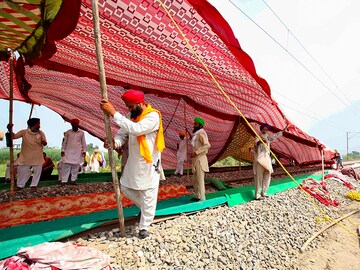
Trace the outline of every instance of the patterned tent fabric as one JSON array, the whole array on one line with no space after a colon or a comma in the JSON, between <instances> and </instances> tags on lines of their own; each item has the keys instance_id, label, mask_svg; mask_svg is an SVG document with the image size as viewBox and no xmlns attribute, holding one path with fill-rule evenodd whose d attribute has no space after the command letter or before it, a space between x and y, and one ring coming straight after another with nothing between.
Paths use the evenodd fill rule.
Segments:
<instances>
[{"instance_id":1,"label":"patterned tent fabric","mask_svg":"<svg viewBox=\"0 0 360 270\"><path fill-rule=\"evenodd\" d=\"M167 147L163 155L163 166L166 170L176 166L176 146L178 130L188 128L191 132L194 118L198 116L204 118L211 145L208 157L210 163L229 155L251 161L249 150L255 137L253 132L223 95L189 48L157 0L109 0L99 2L101 32L109 98L120 112L127 112L120 98L125 86L145 91L147 101L162 112ZM207 66L220 85L258 133L259 124L267 122L272 127L274 132L284 128L287 123L277 104L271 97L270 89L266 81L257 75L254 64L249 56L241 48L230 27L214 7L204 0L162 0L165 6L199 56ZM51 59L40 61L34 66L25 68L25 77L32 86L27 96L35 103L43 104L58 113L66 120L76 117L81 120L81 127L100 139L105 137L103 115L99 108L100 95L93 29L91 0L84 0L81 4L79 20L75 30L66 38L56 42L57 52ZM319 142L295 126L277 142L272 145L274 151L287 161L293 160L299 164L317 163L321 161ZM8 65L3 61L0 65L1 81L0 98L7 99L9 95L8 84ZM14 97L19 100L25 100L17 89ZM111 128L114 134L118 129L114 123ZM326 155L326 161L330 161L330 155Z\"/></svg>"},{"instance_id":2,"label":"patterned tent fabric","mask_svg":"<svg viewBox=\"0 0 360 270\"><path fill-rule=\"evenodd\" d=\"M57 15L64 0L26 0L19 3L11 1L0 1L0 38L0 52L9 49L16 50L27 57L31 57L33 58L39 56L40 51L44 44L45 43L50 43L50 39L45 40L45 34L49 29L51 23Z\"/></svg>"},{"instance_id":3,"label":"patterned tent fabric","mask_svg":"<svg viewBox=\"0 0 360 270\"><path fill-rule=\"evenodd\" d=\"M40 6L41 0L36 1L32 1L34 4L29 4L17 5L11 2L7 1L0 1L0 38L0 50L5 50L8 48L14 49L20 47L24 40L28 38L32 33L41 19L41 11ZM23 2L29 2L28 0Z\"/></svg>"}]
</instances>

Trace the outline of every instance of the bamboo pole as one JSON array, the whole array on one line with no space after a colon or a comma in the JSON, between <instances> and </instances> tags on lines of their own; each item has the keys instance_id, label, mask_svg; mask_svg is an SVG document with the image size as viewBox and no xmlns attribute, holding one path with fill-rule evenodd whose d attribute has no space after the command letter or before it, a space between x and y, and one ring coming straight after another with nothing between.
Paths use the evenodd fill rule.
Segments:
<instances>
[{"instance_id":1,"label":"bamboo pole","mask_svg":"<svg viewBox=\"0 0 360 270\"><path fill-rule=\"evenodd\" d=\"M108 152L111 169L114 188L118 210L119 223L120 233L121 236L125 236L125 227L121 196L118 178L115 165L114 158L114 151L113 153L114 145L111 132L110 121L110 117L104 112L104 119L106 135L106 138L109 144ZM102 99L108 99L105 73L103 56L102 51L101 39L99 21L98 0L92 0L92 8L94 28L94 33L96 49L96 53L99 72L99 77Z\"/></svg>"},{"instance_id":2,"label":"bamboo pole","mask_svg":"<svg viewBox=\"0 0 360 270\"><path fill-rule=\"evenodd\" d=\"M29 120L32 116L33 111L34 107L34 103L33 105L32 103L31 108L29 116Z\"/></svg>"},{"instance_id":3,"label":"bamboo pole","mask_svg":"<svg viewBox=\"0 0 360 270\"><path fill-rule=\"evenodd\" d=\"M189 152L188 137L187 127L186 114L186 102L184 99L184 117L185 129L186 137L185 135L186 145L186 163L187 167L186 180L187 182L189 179L189 160L190 160L189 156Z\"/></svg>"},{"instance_id":4,"label":"bamboo pole","mask_svg":"<svg viewBox=\"0 0 360 270\"><path fill-rule=\"evenodd\" d=\"M14 56L13 51L10 51L10 82L9 103L9 120L8 131L10 134L10 163L10 180L11 178L10 185L10 201L11 203L14 199L14 187L15 183L14 166L14 157L13 140L12 136L13 132L13 73L14 69L13 60Z\"/></svg>"},{"instance_id":5,"label":"bamboo pole","mask_svg":"<svg viewBox=\"0 0 360 270\"><path fill-rule=\"evenodd\" d=\"M325 150L321 149L322 163L322 181L326 180L324 178L324 151Z\"/></svg>"},{"instance_id":6,"label":"bamboo pole","mask_svg":"<svg viewBox=\"0 0 360 270\"><path fill-rule=\"evenodd\" d=\"M312 240L313 240L318 236L320 235L325 231L331 227L336 224L340 221L360 211L359 209L357 210L355 210L337 219L328 225L323 228L308 239L301 248L300 251L302 252L306 251L305 250Z\"/></svg>"}]
</instances>

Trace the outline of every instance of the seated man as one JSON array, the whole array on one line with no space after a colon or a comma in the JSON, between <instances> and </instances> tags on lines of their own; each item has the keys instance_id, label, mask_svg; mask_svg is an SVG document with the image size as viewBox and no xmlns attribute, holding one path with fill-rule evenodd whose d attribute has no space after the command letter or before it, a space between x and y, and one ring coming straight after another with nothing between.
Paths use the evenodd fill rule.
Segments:
<instances>
[{"instance_id":1,"label":"seated man","mask_svg":"<svg viewBox=\"0 0 360 270\"><path fill-rule=\"evenodd\" d=\"M47 157L46 153L44 152L43 154L44 158L44 162L42 166L42 171L40 179L41 181L45 180L49 180L51 176L53 169L55 166L55 165L50 157Z\"/></svg>"}]
</instances>

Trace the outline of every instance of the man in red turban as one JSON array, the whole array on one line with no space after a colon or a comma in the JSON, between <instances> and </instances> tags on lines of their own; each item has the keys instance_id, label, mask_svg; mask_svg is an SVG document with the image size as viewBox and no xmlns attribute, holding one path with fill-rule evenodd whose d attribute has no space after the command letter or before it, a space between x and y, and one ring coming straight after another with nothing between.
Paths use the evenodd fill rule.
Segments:
<instances>
[{"instance_id":1,"label":"man in red turban","mask_svg":"<svg viewBox=\"0 0 360 270\"><path fill-rule=\"evenodd\" d=\"M139 104L144 102L144 93L140 91L134 90L128 90L121 96L122 100L127 104Z\"/></svg>"},{"instance_id":2,"label":"man in red turban","mask_svg":"<svg viewBox=\"0 0 360 270\"><path fill-rule=\"evenodd\" d=\"M121 190L125 196L134 202L140 209L141 213L139 225L139 238L143 239L148 236L148 229L155 215L161 168L161 153L165 146L162 123L161 113L157 110L152 108L149 103L144 103L144 92L133 90L128 90L121 97L130 113L126 116L116 111L111 103L107 100L102 100L101 104L101 108L104 112L113 117L115 121L120 127L114 139L115 145L115 149L121 149L128 140L128 157L120 180Z\"/></svg>"},{"instance_id":3,"label":"man in red turban","mask_svg":"<svg viewBox=\"0 0 360 270\"><path fill-rule=\"evenodd\" d=\"M79 129L79 119L74 118L70 120L72 128L68 130L64 133L64 138L62 143L61 154L62 158L61 159L62 167L59 173L59 179L61 179L61 185L64 187L68 180L71 174L71 179L70 184L75 186L78 175L80 165L83 161L86 154L87 146L86 147L85 133Z\"/></svg>"},{"instance_id":4,"label":"man in red turban","mask_svg":"<svg viewBox=\"0 0 360 270\"><path fill-rule=\"evenodd\" d=\"M79 125L80 121L78 120L80 119L74 118L70 120L70 124L73 125Z\"/></svg>"}]
</instances>

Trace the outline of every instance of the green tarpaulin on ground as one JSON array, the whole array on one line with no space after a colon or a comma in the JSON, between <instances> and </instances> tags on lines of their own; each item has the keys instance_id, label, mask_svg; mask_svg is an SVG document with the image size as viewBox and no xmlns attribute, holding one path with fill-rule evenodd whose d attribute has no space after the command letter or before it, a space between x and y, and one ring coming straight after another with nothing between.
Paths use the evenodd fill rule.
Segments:
<instances>
[{"instance_id":1,"label":"green tarpaulin on ground","mask_svg":"<svg viewBox=\"0 0 360 270\"><path fill-rule=\"evenodd\" d=\"M22 247L33 246L41 243L63 239L103 224L112 220L117 219L117 209L113 209L89 214L64 218L48 221L16 226L8 228L0 229L0 259L14 255ZM193 196L184 196L159 202L157 206L156 216L162 216L197 211L227 203L230 206L241 204L253 200L254 194L254 185L234 188L207 194L206 201L193 202L190 200ZM283 180L272 180L268 193L270 195L298 186L289 177ZM124 208L124 217L136 216L139 212L138 208L134 206L132 207ZM315 175L308 174L294 177L300 184L305 179L311 177L318 180L323 176Z\"/></svg>"}]
</instances>

